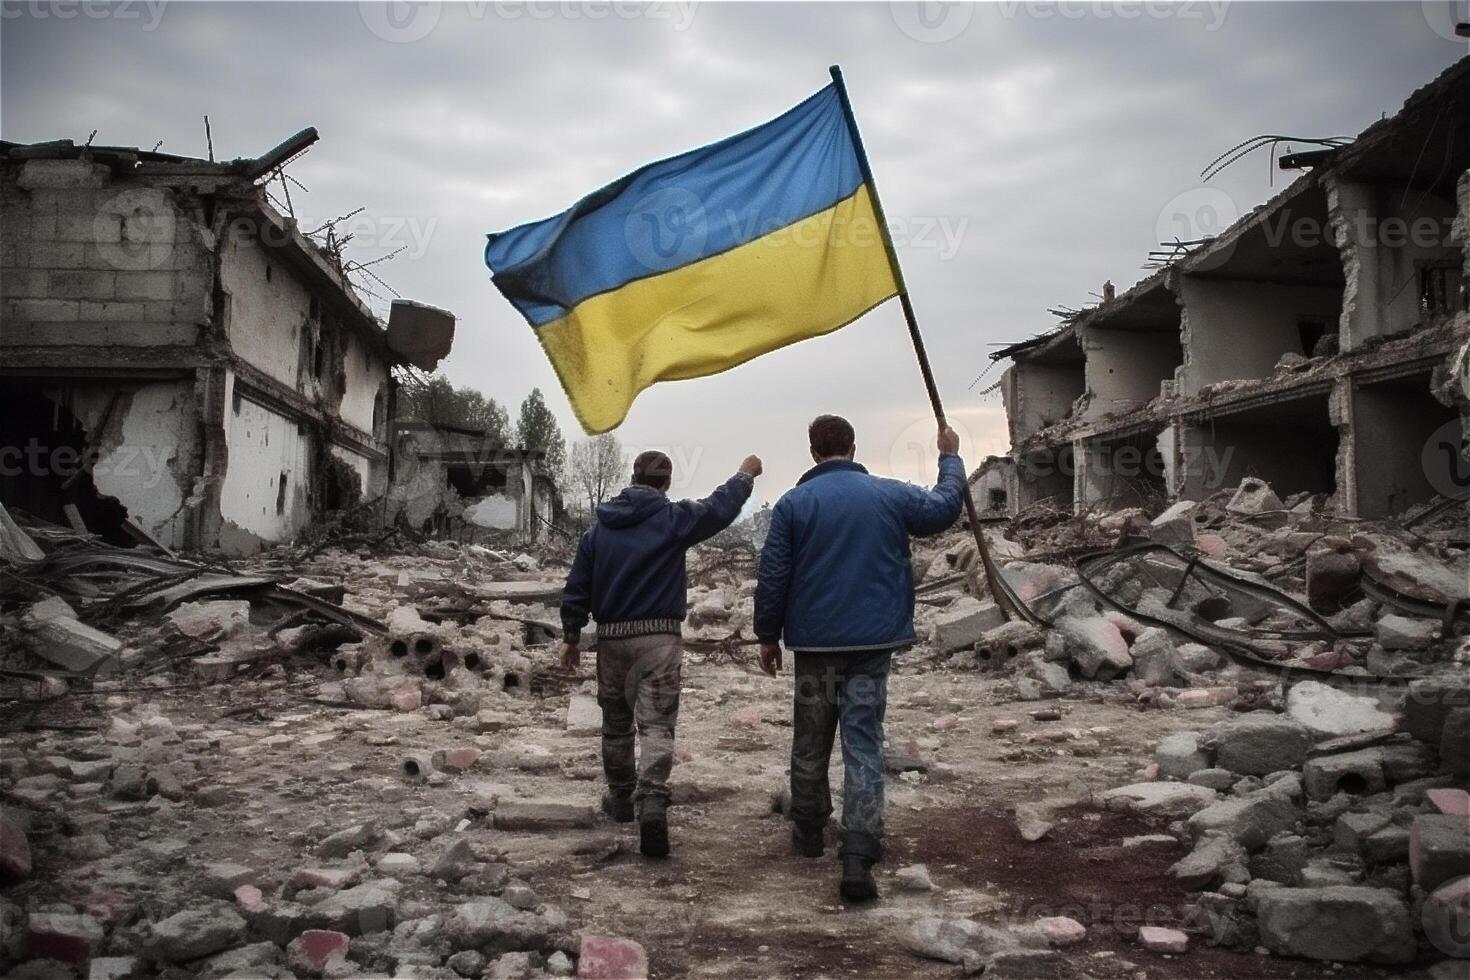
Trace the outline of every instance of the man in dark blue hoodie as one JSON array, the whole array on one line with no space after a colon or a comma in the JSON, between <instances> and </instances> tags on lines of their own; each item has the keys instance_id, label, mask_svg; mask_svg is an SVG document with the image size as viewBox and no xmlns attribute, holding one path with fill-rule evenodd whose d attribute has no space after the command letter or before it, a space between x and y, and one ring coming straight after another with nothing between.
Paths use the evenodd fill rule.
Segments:
<instances>
[{"instance_id":1,"label":"man in dark blue hoodie","mask_svg":"<svg viewBox=\"0 0 1470 980\"><path fill-rule=\"evenodd\" d=\"M851 902L868 901L878 895L870 868L883 854L884 781L882 752L886 689L892 654L916 642L910 535L934 535L950 527L961 513L965 474L956 434L946 427L938 436L938 482L933 490L871 475L855 461L855 431L844 418L824 414L811 423L808 440L815 465L776 504L761 555L753 618L763 669L773 677L782 664L781 640L795 655L795 700L790 779L794 850L814 858L824 853L824 831L832 811L827 769L836 731L841 727L844 773L841 895Z\"/></svg>"},{"instance_id":2,"label":"man in dark blue hoodie","mask_svg":"<svg viewBox=\"0 0 1470 980\"><path fill-rule=\"evenodd\" d=\"M648 857L664 857L669 851L667 808L682 667L681 629L686 613L686 550L731 525L752 492L754 479L762 472L761 460L752 454L743 461L738 472L703 500L670 501L666 495L671 483L672 463L665 454L651 450L635 458L632 485L597 509L597 523L582 536L562 597L561 612L565 642L563 664L573 670L580 664L580 633L592 616L597 622L598 699L603 712L602 755L609 790L602 807L617 822L632 822L636 810L640 825L640 850ZM635 729L641 741L641 757L635 762Z\"/></svg>"}]
</instances>

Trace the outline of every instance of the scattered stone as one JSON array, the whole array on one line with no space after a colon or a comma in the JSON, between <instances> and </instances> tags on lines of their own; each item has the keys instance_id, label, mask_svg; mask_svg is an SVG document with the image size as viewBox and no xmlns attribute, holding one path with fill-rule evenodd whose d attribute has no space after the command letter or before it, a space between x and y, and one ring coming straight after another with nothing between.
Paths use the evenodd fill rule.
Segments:
<instances>
[{"instance_id":1,"label":"scattered stone","mask_svg":"<svg viewBox=\"0 0 1470 980\"><path fill-rule=\"evenodd\" d=\"M896 883L901 891L912 892L927 892L935 889L926 866L922 864L917 864L898 869L894 875Z\"/></svg>"},{"instance_id":2,"label":"scattered stone","mask_svg":"<svg viewBox=\"0 0 1470 980\"><path fill-rule=\"evenodd\" d=\"M1014 948L998 950L987 961L972 957L966 961L966 972L970 972L972 965L983 965L984 976L990 980L1063 980L1066 962L1060 953L1049 949Z\"/></svg>"},{"instance_id":3,"label":"scattered stone","mask_svg":"<svg viewBox=\"0 0 1470 980\"><path fill-rule=\"evenodd\" d=\"M94 957L89 964L87 980L132 980L143 975L144 963L139 958L130 956Z\"/></svg>"},{"instance_id":4,"label":"scattered stone","mask_svg":"<svg viewBox=\"0 0 1470 980\"><path fill-rule=\"evenodd\" d=\"M318 977L332 975L345 966L351 940L345 933L312 929L305 931L291 941L286 950L288 966L299 976Z\"/></svg>"},{"instance_id":5,"label":"scattered stone","mask_svg":"<svg viewBox=\"0 0 1470 980\"><path fill-rule=\"evenodd\" d=\"M1252 517L1286 510L1284 504L1265 481L1247 477L1240 484L1236 492L1226 505L1226 512L1244 517ZM1257 526L1265 527L1274 526L1278 527L1285 523L1284 513L1277 522L1255 522Z\"/></svg>"},{"instance_id":6,"label":"scattered stone","mask_svg":"<svg viewBox=\"0 0 1470 980\"><path fill-rule=\"evenodd\" d=\"M1053 829L1054 823L1050 820L1046 808L1038 804L1022 803L1015 807L1017 829L1024 841L1033 842L1040 840Z\"/></svg>"},{"instance_id":7,"label":"scattered stone","mask_svg":"<svg viewBox=\"0 0 1470 980\"><path fill-rule=\"evenodd\" d=\"M1137 934L1139 942L1144 948L1157 953L1182 954L1188 950L1188 936L1178 929L1154 926L1140 926Z\"/></svg>"},{"instance_id":8,"label":"scattered stone","mask_svg":"<svg viewBox=\"0 0 1470 980\"><path fill-rule=\"evenodd\" d=\"M1313 741L1308 729L1292 718L1263 711L1253 712L1218 724L1209 731L1205 744L1214 746L1216 765L1244 775L1262 775L1299 766L1306 758Z\"/></svg>"},{"instance_id":9,"label":"scattered stone","mask_svg":"<svg viewBox=\"0 0 1470 980\"><path fill-rule=\"evenodd\" d=\"M1210 755L1200 748L1198 734L1194 732L1180 732L1168 736L1161 741L1155 749L1154 758L1159 767L1159 773L1162 778L1186 780L1194 773L1210 766Z\"/></svg>"},{"instance_id":10,"label":"scattered stone","mask_svg":"<svg viewBox=\"0 0 1470 980\"><path fill-rule=\"evenodd\" d=\"M1293 685L1287 696L1287 714L1318 737L1331 738L1367 732L1392 731L1397 720L1394 715L1382 710L1375 698L1351 695L1321 682L1306 680Z\"/></svg>"},{"instance_id":11,"label":"scattered stone","mask_svg":"<svg viewBox=\"0 0 1470 980\"><path fill-rule=\"evenodd\" d=\"M461 977L470 978L478 978L483 975L488 957L476 950L462 950L447 958L444 964Z\"/></svg>"},{"instance_id":12,"label":"scattered stone","mask_svg":"<svg viewBox=\"0 0 1470 980\"><path fill-rule=\"evenodd\" d=\"M972 920L926 916L916 921L905 934L904 943L908 950L922 957L954 963L988 959L998 951L1016 945L1015 938L1007 932Z\"/></svg>"},{"instance_id":13,"label":"scattered stone","mask_svg":"<svg viewBox=\"0 0 1470 980\"><path fill-rule=\"evenodd\" d=\"M323 928L346 933L351 936L367 935L393 928L397 915L397 891L400 885L394 878L362 883L336 893L311 907L313 919Z\"/></svg>"},{"instance_id":14,"label":"scattered stone","mask_svg":"<svg viewBox=\"0 0 1470 980\"><path fill-rule=\"evenodd\" d=\"M998 734L1008 733L1016 730L1019 726L1019 721L1014 719L993 719L991 725L991 729L993 733Z\"/></svg>"},{"instance_id":15,"label":"scattered stone","mask_svg":"<svg viewBox=\"0 0 1470 980\"><path fill-rule=\"evenodd\" d=\"M1391 613L1380 618L1375 626L1375 636L1379 645L1386 650L1421 650L1430 646L1439 635L1441 625L1433 620L1412 618Z\"/></svg>"},{"instance_id":16,"label":"scattered stone","mask_svg":"<svg viewBox=\"0 0 1470 980\"><path fill-rule=\"evenodd\" d=\"M27 832L13 812L0 807L0 885L14 885L26 880L32 873L33 865Z\"/></svg>"},{"instance_id":17,"label":"scattered stone","mask_svg":"<svg viewBox=\"0 0 1470 980\"><path fill-rule=\"evenodd\" d=\"M1456 676L1444 676L1413 681L1408 686L1403 711L1402 728L1419 741L1434 745L1439 745L1449 714L1456 708L1470 707L1470 679Z\"/></svg>"},{"instance_id":18,"label":"scattered stone","mask_svg":"<svg viewBox=\"0 0 1470 980\"><path fill-rule=\"evenodd\" d=\"M1360 795L1382 792L1386 787L1383 750L1380 746L1356 751L1319 756L1308 760L1302 768L1302 778L1307 798L1314 800L1328 800L1339 792Z\"/></svg>"},{"instance_id":19,"label":"scattered stone","mask_svg":"<svg viewBox=\"0 0 1470 980\"><path fill-rule=\"evenodd\" d=\"M1168 869L1170 875L1184 887L1192 889L1206 888L1220 880L1229 866L1245 862L1246 854L1244 848L1229 835L1221 833L1208 833L1201 837L1191 852Z\"/></svg>"},{"instance_id":20,"label":"scattered stone","mask_svg":"<svg viewBox=\"0 0 1470 980\"><path fill-rule=\"evenodd\" d=\"M884 749L884 763L886 771L896 774L907 772L927 772L928 764L916 740L907 739L888 743Z\"/></svg>"},{"instance_id":21,"label":"scattered stone","mask_svg":"<svg viewBox=\"0 0 1470 980\"><path fill-rule=\"evenodd\" d=\"M1119 808L1141 813L1177 817L1188 816L1214 803L1217 797L1215 790L1187 784L1159 782L1143 782L1129 785L1106 791L1099 796L1109 808Z\"/></svg>"},{"instance_id":22,"label":"scattered stone","mask_svg":"<svg viewBox=\"0 0 1470 980\"><path fill-rule=\"evenodd\" d=\"M104 929L92 916L57 912L51 913L35 912L28 917L26 928L26 948L31 958L54 960L65 964L80 965L87 962L104 939Z\"/></svg>"},{"instance_id":23,"label":"scattered stone","mask_svg":"<svg viewBox=\"0 0 1470 980\"><path fill-rule=\"evenodd\" d=\"M1193 814L1188 821L1189 830L1198 836L1216 832L1226 834L1250 851L1257 850L1276 834L1293 828L1299 817L1299 810L1288 800L1267 791L1251 796L1221 800Z\"/></svg>"},{"instance_id":24,"label":"scattered stone","mask_svg":"<svg viewBox=\"0 0 1470 980\"><path fill-rule=\"evenodd\" d=\"M1190 774L1186 780L1189 784L1211 788L1219 792L1225 792L1231 789L1242 777L1228 769L1218 768L1204 768Z\"/></svg>"},{"instance_id":25,"label":"scattered stone","mask_svg":"<svg viewBox=\"0 0 1470 980\"><path fill-rule=\"evenodd\" d=\"M474 767L482 754L480 750L472 746L462 746L435 752L431 759L435 768L444 772L459 773L468 771Z\"/></svg>"},{"instance_id":26,"label":"scattered stone","mask_svg":"<svg viewBox=\"0 0 1470 980\"><path fill-rule=\"evenodd\" d=\"M1411 826L1408 853L1414 883L1427 892L1452 879L1470 873L1470 821L1460 816L1435 813L1416 816Z\"/></svg>"},{"instance_id":27,"label":"scattered stone","mask_svg":"<svg viewBox=\"0 0 1470 980\"><path fill-rule=\"evenodd\" d=\"M1120 675L1134 665L1127 643L1116 624L1100 616L1084 616L1066 615L1054 623L1054 630L1060 635L1071 658L1085 677L1105 680Z\"/></svg>"},{"instance_id":28,"label":"scattered stone","mask_svg":"<svg viewBox=\"0 0 1470 980\"><path fill-rule=\"evenodd\" d=\"M1067 947L1081 942L1086 939L1087 929L1079 922L1066 916L1054 916L1038 919L1036 924L1049 944L1054 947Z\"/></svg>"},{"instance_id":29,"label":"scattered stone","mask_svg":"<svg viewBox=\"0 0 1470 980\"><path fill-rule=\"evenodd\" d=\"M596 811L592 806L554 802L508 802L499 804L494 813L494 824L497 830L539 832L591 828L596 826Z\"/></svg>"},{"instance_id":30,"label":"scattered stone","mask_svg":"<svg viewBox=\"0 0 1470 980\"><path fill-rule=\"evenodd\" d=\"M1449 815L1470 818L1470 792L1459 788L1444 787L1428 789L1423 796L1439 813Z\"/></svg>"},{"instance_id":31,"label":"scattered stone","mask_svg":"<svg viewBox=\"0 0 1470 980\"><path fill-rule=\"evenodd\" d=\"M28 606L20 618L23 639L29 649L42 659L73 673L106 672L116 667L123 644L114 637L78 621L73 610L58 596Z\"/></svg>"},{"instance_id":32,"label":"scattered stone","mask_svg":"<svg viewBox=\"0 0 1470 980\"><path fill-rule=\"evenodd\" d=\"M1456 708L1447 714L1439 742L1440 755L1445 766L1460 777L1470 775L1470 708Z\"/></svg>"},{"instance_id":33,"label":"scattered stone","mask_svg":"<svg viewBox=\"0 0 1470 980\"><path fill-rule=\"evenodd\" d=\"M643 946L631 940L595 935L583 935L581 938L576 976L585 980L646 980L649 973L647 954Z\"/></svg>"},{"instance_id":34,"label":"scattered stone","mask_svg":"<svg viewBox=\"0 0 1470 980\"><path fill-rule=\"evenodd\" d=\"M151 925L144 943L144 952L150 959L170 963L181 963L195 960L240 944L246 936L246 922L230 906L222 903L205 903L176 913Z\"/></svg>"},{"instance_id":35,"label":"scattered stone","mask_svg":"<svg viewBox=\"0 0 1470 980\"><path fill-rule=\"evenodd\" d=\"M1150 524L1149 537L1152 542L1174 546L1193 546L1195 539L1194 511L1199 507L1197 502L1189 500L1180 500L1161 513Z\"/></svg>"},{"instance_id":36,"label":"scattered stone","mask_svg":"<svg viewBox=\"0 0 1470 980\"><path fill-rule=\"evenodd\" d=\"M1269 888L1252 894L1262 944L1275 953L1336 962L1367 961L1400 965L1414 960L1415 942L1408 908L1403 899L1391 890L1338 885L1318 888Z\"/></svg>"},{"instance_id":37,"label":"scattered stone","mask_svg":"<svg viewBox=\"0 0 1470 980\"><path fill-rule=\"evenodd\" d=\"M377 859L374 866L380 873L393 877L397 877L415 874L420 870L420 862L414 855L404 852L390 852Z\"/></svg>"},{"instance_id":38,"label":"scattered stone","mask_svg":"<svg viewBox=\"0 0 1470 980\"><path fill-rule=\"evenodd\" d=\"M973 647L989 631L1004 625L1007 621L1005 615L993 601L982 601L971 596L961 596L934 619L933 645L940 653L949 653Z\"/></svg>"}]
</instances>

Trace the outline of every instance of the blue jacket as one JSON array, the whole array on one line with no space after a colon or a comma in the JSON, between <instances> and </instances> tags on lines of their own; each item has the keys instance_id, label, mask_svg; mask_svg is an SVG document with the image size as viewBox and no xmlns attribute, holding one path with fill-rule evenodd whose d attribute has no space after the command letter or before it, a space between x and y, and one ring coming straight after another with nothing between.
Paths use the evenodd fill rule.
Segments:
<instances>
[{"instance_id":1,"label":"blue jacket","mask_svg":"<svg viewBox=\"0 0 1470 980\"><path fill-rule=\"evenodd\" d=\"M846 460L830 460L813 467L776 505L761 556L755 602L755 633L763 643L784 640L787 647L799 651L883 649L915 643L913 582L909 535L934 535L950 527L961 513L965 472L959 455L940 455L938 483L933 491L891 479L870 476L863 466Z\"/></svg>"},{"instance_id":2,"label":"blue jacket","mask_svg":"<svg viewBox=\"0 0 1470 980\"><path fill-rule=\"evenodd\" d=\"M739 472L703 500L670 501L662 492L643 486L630 486L597 508L597 523L582 536L562 595L561 614L566 640L575 642L590 616L597 620L599 637L635 636L656 633L678 633L686 612L686 549L718 533L733 522L753 489L753 478Z\"/></svg>"}]
</instances>

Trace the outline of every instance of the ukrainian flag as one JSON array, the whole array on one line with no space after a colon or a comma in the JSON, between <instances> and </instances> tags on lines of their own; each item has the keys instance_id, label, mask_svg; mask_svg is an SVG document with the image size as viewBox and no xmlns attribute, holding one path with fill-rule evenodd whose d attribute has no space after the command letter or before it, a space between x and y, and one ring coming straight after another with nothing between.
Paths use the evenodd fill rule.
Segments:
<instances>
[{"instance_id":1,"label":"ukrainian flag","mask_svg":"<svg viewBox=\"0 0 1470 980\"><path fill-rule=\"evenodd\" d=\"M899 291L841 93L835 83L765 125L706 147L653 163L587 196L561 215L489 236L485 257L495 284L534 328L586 433L606 432L622 422L637 394L654 383L716 374L774 349L839 329Z\"/></svg>"}]
</instances>

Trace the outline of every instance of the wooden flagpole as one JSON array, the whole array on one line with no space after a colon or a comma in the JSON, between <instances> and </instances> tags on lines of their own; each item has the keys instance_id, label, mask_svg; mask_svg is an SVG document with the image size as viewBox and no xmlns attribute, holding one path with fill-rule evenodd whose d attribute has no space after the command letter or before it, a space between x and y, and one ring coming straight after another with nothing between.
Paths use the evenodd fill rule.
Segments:
<instances>
[{"instance_id":1,"label":"wooden flagpole","mask_svg":"<svg viewBox=\"0 0 1470 980\"><path fill-rule=\"evenodd\" d=\"M839 66L832 65L830 71L855 148L862 176L869 190L912 343L940 432L947 427L946 417L911 300L906 285L873 174L869 163ZM1040 621L1012 591L999 572L992 559L981 528L969 484L969 475L965 474L962 484L965 509L984 568L990 592L1006 619L1019 618L1038 625Z\"/></svg>"}]
</instances>

